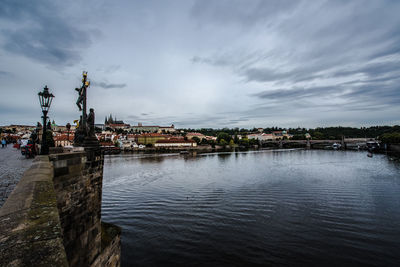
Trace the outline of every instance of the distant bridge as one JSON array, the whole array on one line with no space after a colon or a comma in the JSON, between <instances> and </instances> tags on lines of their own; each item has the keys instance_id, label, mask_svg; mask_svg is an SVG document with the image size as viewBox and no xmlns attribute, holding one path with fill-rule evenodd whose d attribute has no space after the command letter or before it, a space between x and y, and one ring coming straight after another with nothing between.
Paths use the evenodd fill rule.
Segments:
<instances>
[{"instance_id":1,"label":"distant bridge","mask_svg":"<svg viewBox=\"0 0 400 267\"><path fill-rule=\"evenodd\" d=\"M344 138L346 139L338 140L285 140L265 141L261 141L261 144L267 144L278 146L281 148L293 144L304 145L304 147L311 148L314 146L327 146L335 144L339 144L344 148L348 147L347 146L351 147L355 147L359 146L361 147L366 146L366 143L372 139L366 138ZM378 142L380 141L375 140L371 140L373 141Z\"/></svg>"}]
</instances>

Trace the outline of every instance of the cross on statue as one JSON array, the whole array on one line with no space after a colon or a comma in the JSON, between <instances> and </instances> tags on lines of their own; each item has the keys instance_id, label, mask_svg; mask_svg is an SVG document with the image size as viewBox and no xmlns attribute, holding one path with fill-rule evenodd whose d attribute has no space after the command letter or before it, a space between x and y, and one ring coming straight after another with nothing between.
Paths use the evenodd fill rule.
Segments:
<instances>
[{"instance_id":1,"label":"cross on statue","mask_svg":"<svg viewBox=\"0 0 400 267\"><path fill-rule=\"evenodd\" d=\"M89 118L86 112L87 108L87 89L90 85L90 81L87 80L87 72L84 71L82 75L83 76L82 81L82 86L74 89L78 92L78 98L76 104L82 113L79 123L79 128L78 126L75 133L75 137L74 141L75 145L82 145L89 144L92 146L97 144L97 139L95 135L94 125L95 119L94 111L91 107L90 111Z\"/></svg>"}]
</instances>

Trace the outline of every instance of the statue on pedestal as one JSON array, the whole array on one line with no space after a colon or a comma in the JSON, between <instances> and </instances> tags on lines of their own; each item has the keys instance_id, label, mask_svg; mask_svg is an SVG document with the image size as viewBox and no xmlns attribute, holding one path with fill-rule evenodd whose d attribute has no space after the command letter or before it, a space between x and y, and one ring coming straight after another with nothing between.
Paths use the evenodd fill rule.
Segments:
<instances>
[{"instance_id":1,"label":"statue on pedestal","mask_svg":"<svg viewBox=\"0 0 400 267\"><path fill-rule=\"evenodd\" d=\"M78 98L76 104L81 112L82 110L82 115L80 116L79 127L76 128L74 142L74 146L96 147L100 145L99 144L95 134L95 116L93 107L90 110L89 117L86 113L87 89L90 85L90 83L87 79L87 72L83 72L82 85L80 88L74 88L78 93Z\"/></svg>"},{"instance_id":2,"label":"statue on pedestal","mask_svg":"<svg viewBox=\"0 0 400 267\"><path fill-rule=\"evenodd\" d=\"M94 127L95 122L95 118L94 109L92 108L90 108L90 112L87 121L87 136L93 137L94 135L95 137L95 125Z\"/></svg>"}]
</instances>

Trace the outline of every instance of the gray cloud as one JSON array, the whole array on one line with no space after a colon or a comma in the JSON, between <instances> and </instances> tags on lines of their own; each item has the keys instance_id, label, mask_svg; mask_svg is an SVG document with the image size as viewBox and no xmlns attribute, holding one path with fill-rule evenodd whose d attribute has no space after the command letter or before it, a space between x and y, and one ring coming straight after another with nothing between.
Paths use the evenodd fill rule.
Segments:
<instances>
[{"instance_id":1,"label":"gray cloud","mask_svg":"<svg viewBox=\"0 0 400 267\"><path fill-rule=\"evenodd\" d=\"M88 47L91 43L90 34L77 25L72 24L74 19L62 16L63 10L56 5L53 1L22 1L4 0L0 6L0 17L18 25L18 27L0 27L2 35L6 41L2 44L3 49L12 53L20 55L51 65L64 66L78 63L81 59L81 53L80 49Z\"/></svg>"},{"instance_id":2,"label":"gray cloud","mask_svg":"<svg viewBox=\"0 0 400 267\"><path fill-rule=\"evenodd\" d=\"M127 84L126 83L116 84L101 82L92 82L90 83L94 86L100 87L106 89L123 88L127 86Z\"/></svg>"},{"instance_id":3,"label":"gray cloud","mask_svg":"<svg viewBox=\"0 0 400 267\"><path fill-rule=\"evenodd\" d=\"M197 0L193 6L191 12L192 16L202 21L208 20L214 23L224 24L243 25L248 27L257 23L265 21L272 17L276 17L282 13L287 13L300 4L300 1L282 0L263 1L263 0L246 1L236 0L223 0L217 1L205 0Z\"/></svg>"},{"instance_id":4,"label":"gray cloud","mask_svg":"<svg viewBox=\"0 0 400 267\"><path fill-rule=\"evenodd\" d=\"M329 95L343 91L343 89L339 87L314 87L309 89L301 88L285 89L281 89L265 91L253 95L262 99L266 99L284 101L290 101L297 100L301 98L313 97L317 96L320 97Z\"/></svg>"},{"instance_id":5,"label":"gray cloud","mask_svg":"<svg viewBox=\"0 0 400 267\"><path fill-rule=\"evenodd\" d=\"M341 123L359 126L372 123L400 124L399 88L400 80L400 2L387 0L377 1L326 1L200 0L181 0L165 3L161 1L121 1L116 4L89 0L81 3L39 0L35 1L3 0L0 6L0 55L1 100L0 123L36 121L40 114L13 112L14 108L24 110L37 110L37 94L31 90L49 84L57 97L51 111L53 116L63 124L80 115L76 111L74 90L61 90L79 85L78 77L83 70L87 70L94 89L89 101L99 118L111 113L129 123L168 125L174 121L177 127L264 127L273 125L310 127Z\"/></svg>"}]
</instances>

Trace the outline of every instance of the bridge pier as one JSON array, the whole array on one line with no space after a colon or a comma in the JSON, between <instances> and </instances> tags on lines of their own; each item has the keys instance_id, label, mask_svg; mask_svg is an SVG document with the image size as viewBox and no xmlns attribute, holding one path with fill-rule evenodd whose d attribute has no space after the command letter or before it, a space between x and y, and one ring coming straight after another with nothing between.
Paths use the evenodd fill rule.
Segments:
<instances>
[{"instance_id":1,"label":"bridge pier","mask_svg":"<svg viewBox=\"0 0 400 267\"><path fill-rule=\"evenodd\" d=\"M311 143L309 139L307 139L306 145L306 149L311 149Z\"/></svg>"}]
</instances>

